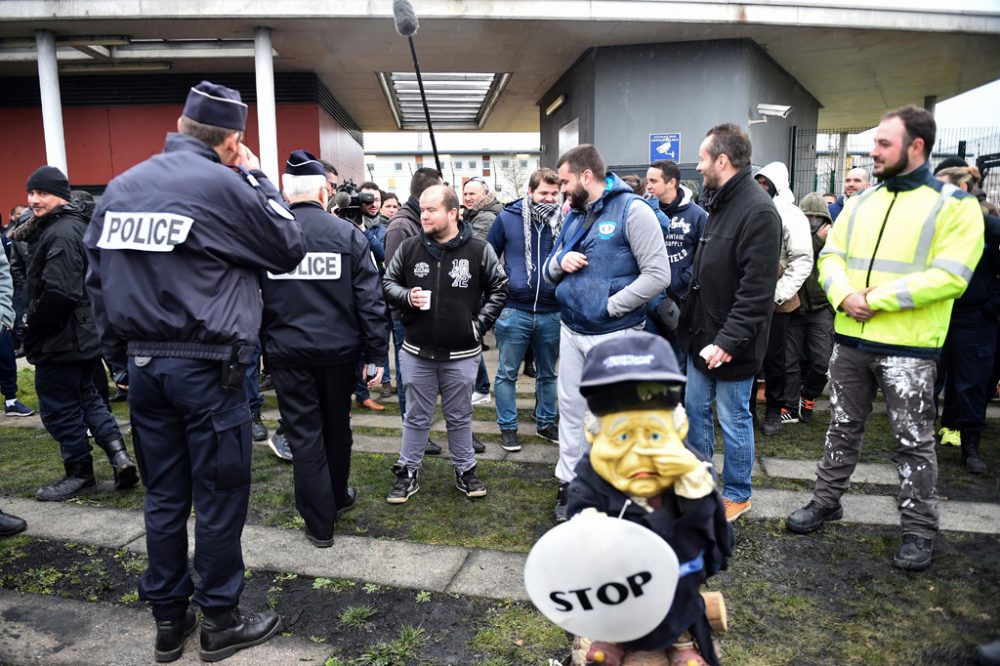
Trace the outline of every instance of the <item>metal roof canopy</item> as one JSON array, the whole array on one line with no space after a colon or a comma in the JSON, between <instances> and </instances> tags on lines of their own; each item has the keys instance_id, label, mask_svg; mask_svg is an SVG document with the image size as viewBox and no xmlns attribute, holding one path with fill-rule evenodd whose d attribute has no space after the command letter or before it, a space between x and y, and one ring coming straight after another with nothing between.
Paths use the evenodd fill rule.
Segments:
<instances>
[{"instance_id":1,"label":"metal roof canopy","mask_svg":"<svg viewBox=\"0 0 1000 666\"><path fill-rule=\"evenodd\" d=\"M943 100L1000 77L1000 0L954 0L943 8L937 0L914 0L904 3L823 0L821 4L780 0L748 0L737 5L719 0L548 0L464 0L418 0L420 31L414 36L424 73L506 74L508 78L493 97L491 110L476 116L477 128L489 131L538 131L540 98L587 48L616 45L751 38L821 102L820 127L867 126L875 124L884 110L931 96ZM33 41L35 29L52 30L59 40L91 35L128 36L130 44L80 43L106 71L154 57L175 72L252 72L253 60L219 45L231 40L251 40L257 26L271 27L276 71L313 71L365 131L393 131L408 123L415 101L400 88L399 107L395 113L378 74L411 72L408 44L394 32L390 0L346 0L318 4L313 0L284 0L280 5L264 0L73 0L8 0L0 3L0 38ZM469 124L470 103L451 96L443 106L436 101L431 111ZM3 60L0 46L0 76L37 76L34 60ZM201 40L199 45L182 46L180 40ZM141 40L165 40L141 46Z\"/></svg>"}]
</instances>

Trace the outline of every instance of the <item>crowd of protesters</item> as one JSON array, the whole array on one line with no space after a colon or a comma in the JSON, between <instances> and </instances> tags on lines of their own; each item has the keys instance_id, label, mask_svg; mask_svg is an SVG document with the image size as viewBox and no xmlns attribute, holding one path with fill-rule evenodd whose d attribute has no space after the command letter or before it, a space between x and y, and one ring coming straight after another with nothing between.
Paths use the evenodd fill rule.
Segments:
<instances>
[{"instance_id":1,"label":"crowd of protesters","mask_svg":"<svg viewBox=\"0 0 1000 666\"><path fill-rule=\"evenodd\" d=\"M469 499L487 496L475 462L487 445L472 433L473 408L494 403L500 446L510 454L522 449L516 387L523 365L534 379L534 433L559 445L554 520L567 520L566 490L587 450L579 372L591 347L649 330L667 338L687 379L684 403L690 422L687 445L708 461L714 455L716 419L724 441L721 493L729 522L751 511L754 439L831 414L812 501L788 517L788 529L804 535L839 517L877 389L882 391L896 440L903 542L892 561L903 570L928 568L938 527L936 445L958 445L968 473L987 471L980 448L988 401L996 395L1000 298L1000 217L982 193L979 171L954 158L933 166L934 117L915 106L889 111L876 132L873 173L851 168L841 196L792 192L787 166L777 161L755 169L750 139L736 124L712 127L698 148L701 183L683 181L677 163L657 160L641 176L609 173L597 147L583 144L561 155L555 169L539 168L506 204L482 177L448 185L434 168L417 169L403 197L372 183L342 183L337 168L301 149L288 156L279 194L242 141L247 111L237 92L206 82L193 88L165 152L115 178L97 206L56 168L42 165L26 181L28 207L14 207L2 236L6 261L0 264L0 378L7 417L35 413L17 398L16 356L33 363L41 421L60 447L66 475L38 491L38 500L62 502L95 488L90 438L106 453L120 491L142 481L151 497L146 507L150 567L139 586L157 621L157 660L175 659L194 624L188 598L204 609L202 657L214 659L268 639L278 628L277 614L241 611L242 563L239 541L249 490L249 442L264 441L294 468L296 502L310 544L329 548L337 520L359 500L349 482L352 411L383 412L385 400L397 394L403 426L399 457L388 480L386 502L401 505L418 492L424 456L444 452L428 435L440 395L456 488ZM110 412L106 366L130 402L137 467ZM193 584L183 558L193 482L198 511L197 539L213 544L213 555L195 555L202 582ZM273 435L262 420L263 390L275 389L281 418ZM183 375L198 384L198 407L177 393L168 379ZM242 210L256 232L226 233L230 211ZM0 535L23 531L25 521L0 512ZM495 331L498 366L485 362L486 334ZM170 306L157 282L175 274ZM182 423L189 423L186 448L171 440ZM185 168L203 174L199 182L170 174ZM169 465L182 459L192 468L184 479ZM817 412L817 401L829 393L829 411ZM766 405L757 410L758 382Z\"/></svg>"}]
</instances>

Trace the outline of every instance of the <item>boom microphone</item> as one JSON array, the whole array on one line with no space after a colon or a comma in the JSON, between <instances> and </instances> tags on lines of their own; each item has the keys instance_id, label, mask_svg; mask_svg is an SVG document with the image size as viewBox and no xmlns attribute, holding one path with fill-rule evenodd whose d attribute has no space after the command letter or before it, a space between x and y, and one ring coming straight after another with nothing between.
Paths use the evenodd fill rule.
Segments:
<instances>
[{"instance_id":1,"label":"boom microphone","mask_svg":"<svg viewBox=\"0 0 1000 666\"><path fill-rule=\"evenodd\" d=\"M394 0L393 5L393 9L395 28L399 35L405 37L410 37L417 32L419 25L417 16L411 3L409 0Z\"/></svg>"}]
</instances>

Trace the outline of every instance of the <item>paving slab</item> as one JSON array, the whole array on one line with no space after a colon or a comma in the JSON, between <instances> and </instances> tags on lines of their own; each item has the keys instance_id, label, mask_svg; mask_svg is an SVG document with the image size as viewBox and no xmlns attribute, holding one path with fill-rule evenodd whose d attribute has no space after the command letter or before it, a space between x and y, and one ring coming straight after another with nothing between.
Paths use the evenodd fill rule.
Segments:
<instances>
[{"instance_id":1,"label":"paving slab","mask_svg":"<svg viewBox=\"0 0 1000 666\"><path fill-rule=\"evenodd\" d=\"M816 476L817 460L798 460L771 458L765 457L759 461L765 473L771 477L802 480L814 480ZM861 483L897 486L900 482L897 469L892 465L886 464L858 463L851 479L852 483Z\"/></svg>"},{"instance_id":2,"label":"paving slab","mask_svg":"<svg viewBox=\"0 0 1000 666\"><path fill-rule=\"evenodd\" d=\"M335 534L335 542L332 548L318 549L311 545L300 531L247 525L243 534L244 559L248 567L273 571L291 572L316 577L345 578L398 587L444 592L470 554L470 549Z\"/></svg>"},{"instance_id":3,"label":"paving slab","mask_svg":"<svg viewBox=\"0 0 1000 666\"><path fill-rule=\"evenodd\" d=\"M0 509L28 520L27 535L35 538L55 539L118 549L138 540L145 535L144 519L140 511L88 507L71 503L51 502L41 502L33 499L11 498L0 498Z\"/></svg>"},{"instance_id":4,"label":"paving slab","mask_svg":"<svg viewBox=\"0 0 1000 666\"><path fill-rule=\"evenodd\" d=\"M1000 506L995 504L944 500L940 502L940 530L945 531L957 531L990 534L1000 534ZM859 524L899 526L897 500L895 496L847 494L841 499L844 512L843 522ZM813 497L811 492L790 491L770 489L755 489L752 496L753 510L747 517L780 519L785 518L793 511L805 505Z\"/></svg>"},{"instance_id":5,"label":"paving slab","mask_svg":"<svg viewBox=\"0 0 1000 666\"><path fill-rule=\"evenodd\" d=\"M478 550L472 552L447 589L448 593L501 599L505 598L521 600L529 600L523 579L526 554L495 551Z\"/></svg>"},{"instance_id":6,"label":"paving slab","mask_svg":"<svg viewBox=\"0 0 1000 666\"><path fill-rule=\"evenodd\" d=\"M145 664L153 663L154 623L149 611L101 603L76 601L47 595L22 594L0 589L0 663L93 666ZM323 664L331 651L329 647L293 637L277 636L259 646L243 650L224 661L227 666L257 666L261 664ZM196 630L187 640L183 656L174 663L182 666L204 663L198 658L199 634Z\"/></svg>"}]
</instances>

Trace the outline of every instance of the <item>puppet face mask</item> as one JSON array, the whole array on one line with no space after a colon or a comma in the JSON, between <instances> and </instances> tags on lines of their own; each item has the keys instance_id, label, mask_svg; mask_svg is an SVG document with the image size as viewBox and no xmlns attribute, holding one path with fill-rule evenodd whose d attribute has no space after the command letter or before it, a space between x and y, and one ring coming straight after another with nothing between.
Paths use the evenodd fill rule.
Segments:
<instances>
[{"instance_id":1,"label":"puppet face mask","mask_svg":"<svg viewBox=\"0 0 1000 666\"><path fill-rule=\"evenodd\" d=\"M613 412L600 417L596 429L587 433L587 438L592 444L590 459L593 468L600 476L622 493L640 497L652 497L673 486L679 477L698 468L701 464L695 455L684 446L683 439L687 433L687 421L682 409L669 410L637 410Z\"/></svg>"}]
</instances>

